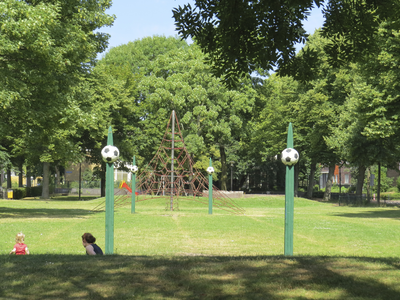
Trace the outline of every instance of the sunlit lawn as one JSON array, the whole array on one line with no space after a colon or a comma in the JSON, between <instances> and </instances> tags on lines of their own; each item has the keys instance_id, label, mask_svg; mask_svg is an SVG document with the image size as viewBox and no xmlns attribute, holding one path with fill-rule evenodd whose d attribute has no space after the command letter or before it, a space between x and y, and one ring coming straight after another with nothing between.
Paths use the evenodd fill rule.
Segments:
<instances>
[{"instance_id":1,"label":"sunlit lawn","mask_svg":"<svg viewBox=\"0 0 400 300\"><path fill-rule=\"evenodd\" d=\"M98 238L98 243L104 250L105 212L93 213L93 209L105 199L85 201L0 200L0 278L4 278L0 284L0 299L400 299L400 289L398 283L400 277L399 260L400 212L398 208L348 207L296 198L294 220L294 257L284 257L284 196L266 196L262 197L234 199L236 203L245 209L245 215L235 215L215 208L212 215L208 215L208 207L194 201L180 200L178 212L166 210L168 199L164 198L136 202L136 214L131 214L130 204L115 209L115 225L114 256L94 257L85 256L80 237L85 232L90 232ZM14 244L14 237L19 231L23 231L32 256L18 257L8 255Z\"/></svg>"}]
</instances>

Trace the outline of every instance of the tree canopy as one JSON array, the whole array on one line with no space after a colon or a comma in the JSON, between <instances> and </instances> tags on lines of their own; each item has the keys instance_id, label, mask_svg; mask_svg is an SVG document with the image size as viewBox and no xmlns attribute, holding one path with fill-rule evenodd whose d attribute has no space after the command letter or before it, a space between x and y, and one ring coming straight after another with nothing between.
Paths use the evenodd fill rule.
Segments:
<instances>
[{"instance_id":1,"label":"tree canopy","mask_svg":"<svg viewBox=\"0 0 400 300\"><path fill-rule=\"evenodd\" d=\"M126 89L131 93L131 104L137 119L133 121L133 125L136 154L148 162L152 159L161 142L172 110L176 111L188 150L198 163L197 167L204 170L208 167L209 157L214 156L216 170L223 172L222 183L226 189L226 170L227 152L230 156L232 146L240 141L243 136L244 129L253 109L254 103L254 92L249 81L242 81L241 87L236 90L230 90L222 84L221 80L213 76L208 65L204 64L204 56L197 44L190 45L178 39L154 36L133 42L111 49L100 63L108 68L126 83Z\"/></svg>"},{"instance_id":2,"label":"tree canopy","mask_svg":"<svg viewBox=\"0 0 400 300\"><path fill-rule=\"evenodd\" d=\"M269 1L265 0L255 1L229 0L195 0L194 8L190 4L175 8L173 12L176 23L176 29L183 38L192 37L208 56L207 58L217 76L224 75L227 82L231 84L237 77L245 73L250 73L260 68L264 70L270 70L276 67L284 67L295 55L294 43L305 42L308 36L302 25L313 7L324 5L325 22L323 29L326 36L330 37L331 44L327 46L327 52L332 58L332 62L337 63L341 60L358 58L368 51L373 43L373 36L376 32L380 22L399 13L399 6L398 1L394 0L377 1L373 0L301 0Z\"/></svg>"},{"instance_id":3,"label":"tree canopy","mask_svg":"<svg viewBox=\"0 0 400 300\"><path fill-rule=\"evenodd\" d=\"M47 163L61 159L66 160L71 159L79 150L78 145L72 143L71 137L75 136L80 122L84 119L89 120L87 113L80 108L88 106L88 100L78 96L75 88L88 72L95 61L97 53L105 50L109 35L94 32L101 27L111 25L114 18L104 12L111 4L110 0L87 1L75 0L59 1L37 0L5 0L0 2L0 104L2 108L0 115L0 133L3 144L10 145L8 150L15 155L29 155L31 161Z\"/></svg>"}]
</instances>

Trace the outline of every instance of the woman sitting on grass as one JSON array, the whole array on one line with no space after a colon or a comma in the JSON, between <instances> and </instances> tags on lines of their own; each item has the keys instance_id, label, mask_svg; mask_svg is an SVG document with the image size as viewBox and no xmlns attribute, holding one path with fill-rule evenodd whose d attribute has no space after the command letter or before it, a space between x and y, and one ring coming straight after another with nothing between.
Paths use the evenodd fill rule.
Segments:
<instances>
[{"instance_id":1,"label":"woman sitting on grass","mask_svg":"<svg viewBox=\"0 0 400 300\"><path fill-rule=\"evenodd\" d=\"M88 233L84 233L82 236L82 243L86 250L86 254L89 255L103 255L103 251L102 250L99 246L95 244L96 239L92 234Z\"/></svg>"},{"instance_id":2,"label":"woman sitting on grass","mask_svg":"<svg viewBox=\"0 0 400 300\"><path fill-rule=\"evenodd\" d=\"M15 243L13 250L8 254L12 254L14 253L17 255L23 255L28 254L29 256L29 251L27 245L24 243L25 235L21 232L16 235L16 245Z\"/></svg>"}]
</instances>

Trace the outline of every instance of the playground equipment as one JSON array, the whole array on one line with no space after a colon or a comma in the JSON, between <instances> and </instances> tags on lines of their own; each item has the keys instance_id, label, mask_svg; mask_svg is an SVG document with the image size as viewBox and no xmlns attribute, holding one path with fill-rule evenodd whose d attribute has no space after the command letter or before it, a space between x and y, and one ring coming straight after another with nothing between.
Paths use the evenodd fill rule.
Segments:
<instances>
[{"instance_id":1,"label":"playground equipment","mask_svg":"<svg viewBox=\"0 0 400 300\"><path fill-rule=\"evenodd\" d=\"M294 166L297 162L299 158L297 151L293 149L293 132L292 123L289 123L287 138L287 148L282 153L282 161L286 166L285 191L285 221L284 244L284 256L293 256L293 231L294 209Z\"/></svg>"},{"instance_id":2,"label":"playground equipment","mask_svg":"<svg viewBox=\"0 0 400 300\"><path fill-rule=\"evenodd\" d=\"M114 242L114 177L114 161L118 158L119 154L119 150L113 146L113 138L111 125L108 130L107 146L103 148L102 153L103 158L106 163L106 199L105 236L105 254L113 254Z\"/></svg>"},{"instance_id":3,"label":"playground equipment","mask_svg":"<svg viewBox=\"0 0 400 300\"><path fill-rule=\"evenodd\" d=\"M235 214L244 214L244 209L240 207L231 199L216 187L212 185L212 181L206 179L205 175L194 167L194 163L192 157L188 152L186 148L175 111L172 111L165 133L160 146L156 154L147 166L143 168L137 178L136 190L140 191L137 201L142 201L161 196L167 197L166 210L179 210L179 197L185 197L201 203L207 204L206 198L208 193L209 199L208 204L220 209L228 211ZM211 177L213 172L208 172ZM212 163L210 158L210 169ZM212 213L211 208L208 213Z\"/></svg>"},{"instance_id":4,"label":"playground equipment","mask_svg":"<svg viewBox=\"0 0 400 300\"><path fill-rule=\"evenodd\" d=\"M163 196L167 198L166 209L173 211L179 209L179 198L184 197L205 204L209 206L209 214L212 214L212 206L229 212L235 214L244 214L244 209L239 206L231 199L216 187L212 185L212 173L214 172L211 159L209 168L207 169L209 180L206 179L205 175L194 167L194 163L191 155L187 152L177 118L173 110L160 146L156 154L147 166L140 169L139 175L135 176L136 184L132 185L136 188L137 193L132 194L132 189L126 184L122 184L121 188L125 188L132 196L132 214L134 211L134 203ZM118 206L126 204L128 197L123 195L115 195L118 197L114 203ZM100 204L92 210L99 211L104 208L104 204ZM206 200L207 194L209 199Z\"/></svg>"}]
</instances>

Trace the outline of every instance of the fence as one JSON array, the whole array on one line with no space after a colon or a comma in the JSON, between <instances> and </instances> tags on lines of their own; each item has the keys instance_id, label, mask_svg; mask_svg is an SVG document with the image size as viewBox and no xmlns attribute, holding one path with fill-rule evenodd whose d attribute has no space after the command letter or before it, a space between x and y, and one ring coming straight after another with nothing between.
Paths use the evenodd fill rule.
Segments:
<instances>
[{"instance_id":1,"label":"fence","mask_svg":"<svg viewBox=\"0 0 400 300\"><path fill-rule=\"evenodd\" d=\"M367 201L368 200L366 195L364 194L360 195L352 194L347 194L331 193L331 200L338 201L339 207L341 204L346 205L353 205L360 206L364 205Z\"/></svg>"}]
</instances>

